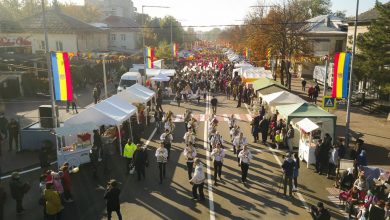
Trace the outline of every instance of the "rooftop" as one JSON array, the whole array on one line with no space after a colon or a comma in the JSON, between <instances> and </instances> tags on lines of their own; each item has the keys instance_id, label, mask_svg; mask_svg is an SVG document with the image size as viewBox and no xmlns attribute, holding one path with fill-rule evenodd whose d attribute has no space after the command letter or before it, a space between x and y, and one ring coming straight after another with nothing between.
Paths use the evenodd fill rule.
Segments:
<instances>
[{"instance_id":1,"label":"rooftop","mask_svg":"<svg viewBox=\"0 0 390 220\"><path fill-rule=\"evenodd\" d=\"M343 23L341 18L337 17L332 14L327 14L329 15L320 15L311 19L307 20L308 23L305 28L307 33L313 33L311 34L319 33L323 33L342 34L346 34L346 31L343 31L341 27Z\"/></svg>"}]
</instances>

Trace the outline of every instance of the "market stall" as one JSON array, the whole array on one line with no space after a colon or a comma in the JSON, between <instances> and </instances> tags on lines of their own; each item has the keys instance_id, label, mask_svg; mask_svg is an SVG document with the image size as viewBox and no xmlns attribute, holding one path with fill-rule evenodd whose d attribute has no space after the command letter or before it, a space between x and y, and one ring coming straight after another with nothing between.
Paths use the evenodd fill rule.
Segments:
<instances>
[{"instance_id":1,"label":"market stall","mask_svg":"<svg viewBox=\"0 0 390 220\"><path fill-rule=\"evenodd\" d=\"M296 123L296 128L300 131L299 148L298 155L300 159L306 161L307 165L307 169L309 166L309 164L313 164L316 162L315 155L315 148L318 141L318 134L317 129L320 128L316 123L311 120L307 118L304 118Z\"/></svg>"},{"instance_id":2,"label":"market stall","mask_svg":"<svg viewBox=\"0 0 390 220\"><path fill-rule=\"evenodd\" d=\"M93 130L98 128L99 126L104 125L108 127L107 131L120 131L120 125L127 120L133 115L137 113L136 108L132 105L123 100L122 101L113 96L99 103L86 109L78 114L64 121L64 126L55 129L57 137L62 137L57 150L57 158L59 167L65 162L69 163L71 167L77 167L82 164L90 162L89 153L92 146ZM101 136L105 144L112 143L117 133L119 136L119 146L121 146L121 140L120 132L105 132L106 136ZM120 147L119 152L122 152L122 148Z\"/></svg>"},{"instance_id":3,"label":"market stall","mask_svg":"<svg viewBox=\"0 0 390 220\"><path fill-rule=\"evenodd\" d=\"M305 103L307 102L298 96L286 91L281 91L279 92L278 92L266 95L262 97L263 104L267 104L267 106L270 112L274 113L275 111L276 106L283 105L293 104L298 103Z\"/></svg>"},{"instance_id":4,"label":"market stall","mask_svg":"<svg viewBox=\"0 0 390 220\"><path fill-rule=\"evenodd\" d=\"M175 69L146 69L146 74L147 78L150 78L156 76L161 73L162 74L167 75L165 76L171 77L175 75Z\"/></svg>"},{"instance_id":5,"label":"market stall","mask_svg":"<svg viewBox=\"0 0 390 220\"><path fill-rule=\"evenodd\" d=\"M281 91L285 91L289 90L280 83L272 79L268 78L261 78L253 82L253 87L257 97L261 98L262 96Z\"/></svg>"},{"instance_id":6,"label":"market stall","mask_svg":"<svg viewBox=\"0 0 390 220\"><path fill-rule=\"evenodd\" d=\"M295 134L298 134L300 132L296 124L303 119L306 118L310 119L313 122L319 127L312 135L312 139L323 139L326 133L327 133L331 136L334 141L335 139L335 132L337 116L334 115L324 110L316 105L308 103L296 103L298 104L282 105L276 106L276 110L278 110L279 114L279 118L286 120L287 124L292 124L295 130ZM294 135L294 138L292 142L294 146L299 146L300 139L300 135Z\"/></svg>"}]
</instances>

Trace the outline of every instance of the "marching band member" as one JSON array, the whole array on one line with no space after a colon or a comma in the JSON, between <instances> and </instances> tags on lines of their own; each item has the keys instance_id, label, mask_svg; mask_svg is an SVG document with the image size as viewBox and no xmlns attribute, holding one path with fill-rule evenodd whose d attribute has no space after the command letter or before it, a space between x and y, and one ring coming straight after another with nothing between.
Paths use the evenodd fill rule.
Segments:
<instances>
[{"instance_id":1,"label":"marching band member","mask_svg":"<svg viewBox=\"0 0 390 220\"><path fill-rule=\"evenodd\" d=\"M188 125L192 117L192 113L191 110L187 109L186 110L184 114L184 118L185 128L187 132L188 130Z\"/></svg>"},{"instance_id":2,"label":"marching band member","mask_svg":"<svg viewBox=\"0 0 390 220\"><path fill-rule=\"evenodd\" d=\"M160 139L164 145L164 146L167 150L168 151L168 155L167 159L169 159L170 151L173 138L172 134L170 133L169 129L166 129L164 133L160 136Z\"/></svg>"},{"instance_id":3,"label":"marching band member","mask_svg":"<svg viewBox=\"0 0 390 220\"><path fill-rule=\"evenodd\" d=\"M225 152L220 143L219 142L216 146L216 148L214 148L211 154L212 158L213 156L214 168L214 185L217 186L217 174L221 181L222 180L221 175L223 163L223 159L225 156Z\"/></svg>"},{"instance_id":4,"label":"marching band member","mask_svg":"<svg viewBox=\"0 0 390 220\"><path fill-rule=\"evenodd\" d=\"M237 121L235 117L234 118L234 114L232 114L229 118L228 125L229 123L229 130L230 130L237 125Z\"/></svg>"},{"instance_id":5,"label":"marching band member","mask_svg":"<svg viewBox=\"0 0 390 220\"><path fill-rule=\"evenodd\" d=\"M191 144L191 145L195 146L195 143L196 137L193 131L191 130L193 129L189 129L185 134L183 138L184 138L185 143L187 146Z\"/></svg>"},{"instance_id":6,"label":"marching band member","mask_svg":"<svg viewBox=\"0 0 390 220\"><path fill-rule=\"evenodd\" d=\"M193 117L192 117L187 126L188 126L188 129L192 129L193 133L196 134L196 131L198 127L198 121Z\"/></svg>"},{"instance_id":7,"label":"marching band member","mask_svg":"<svg viewBox=\"0 0 390 220\"><path fill-rule=\"evenodd\" d=\"M241 130L239 126L237 125L235 125L230 131L231 142L233 142L234 138L240 134Z\"/></svg>"},{"instance_id":8,"label":"marching band member","mask_svg":"<svg viewBox=\"0 0 390 220\"><path fill-rule=\"evenodd\" d=\"M240 134L234 138L233 143L234 150L233 148L233 150L236 155L237 152L237 156L238 164L240 167L240 160L238 156L240 152L243 148L245 146L248 144L246 137L243 136L243 132L240 132Z\"/></svg>"},{"instance_id":9,"label":"marching band member","mask_svg":"<svg viewBox=\"0 0 390 220\"><path fill-rule=\"evenodd\" d=\"M159 169L160 184L162 184L162 179L166 177L166 165L168 157L168 151L164 146L164 142L161 142L159 149L158 147L155 154L157 161Z\"/></svg>"},{"instance_id":10,"label":"marching band member","mask_svg":"<svg viewBox=\"0 0 390 220\"><path fill-rule=\"evenodd\" d=\"M194 159L197 155L196 148L191 144L188 144L184 150L183 154L186 159L187 168L188 174L188 178L191 179L192 177L192 173L193 169Z\"/></svg>"},{"instance_id":11,"label":"marching band member","mask_svg":"<svg viewBox=\"0 0 390 220\"><path fill-rule=\"evenodd\" d=\"M217 132L216 130L215 135L214 134L210 141L210 152L212 152L212 149L216 148L217 145L220 144L222 148L224 141L223 143L223 139L218 130Z\"/></svg>"},{"instance_id":12,"label":"marching band member","mask_svg":"<svg viewBox=\"0 0 390 220\"><path fill-rule=\"evenodd\" d=\"M250 151L247 146L248 145L244 145L242 150L239 152L238 156L240 159L240 163L241 167L242 175L241 179L243 183L246 183L247 181L247 177L249 166L250 160L252 159L252 155Z\"/></svg>"}]
</instances>

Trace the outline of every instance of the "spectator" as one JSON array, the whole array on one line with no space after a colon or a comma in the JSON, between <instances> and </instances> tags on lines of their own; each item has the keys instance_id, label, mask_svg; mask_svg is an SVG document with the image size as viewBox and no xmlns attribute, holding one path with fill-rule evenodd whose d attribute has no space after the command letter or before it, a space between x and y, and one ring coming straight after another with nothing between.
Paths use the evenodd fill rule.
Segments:
<instances>
[{"instance_id":1,"label":"spectator","mask_svg":"<svg viewBox=\"0 0 390 220\"><path fill-rule=\"evenodd\" d=\"M4 206L7 199L7 195L4 188L2 184L0 184L0 220L4 220Z\"/></svg>"},{"instance_id":2,"label":"spectator","mask_svg":"<svg viewBox=\"0 0 390 220\"><path fill-rule=\"evenodd\" d=\"M328 210L324 208L324 206L322 202L318 202L317 207L313 206L311 206L310 211L311 217L312 215L313 220L330 220L331 217L329 212Z\"/></svg>"},{"instance_id":3,"label":"spectator","mask_svg":"<svg viewBox=\"0 0 390 220\"><path fill-rule=\"evenodd\" d=\"M302 87L302 91L305 91L306 86L306 82L307 83L305 79L302 79L301 83Z\"/></svg>"},{"instance_id":4,"label":"spectator","mask_svg":"<svg viewBox=\"0 0 390 220\"><path fill-rule=\"evenodd\" d=\"M119 196L121 191L120 190L117 186L117 181L113 179L108 182L107 188L105 193L104 198L106 200L107 218L109 220L111 220L112 215L111 217L113 211L115 211L117 214L119 220L122 220L122 216L120 210Z\"/></svg>"},{"instance_id":5,"label":"spectator","mask_svg":"<svg viewBox=\"0 0 390 220\"><path fill-rule=\"evenodd\" d=\"M25 194L29 191L30 187L30 185L26 183L23 183L20 179L20 174L17 172L13 172L11 176L11 180L9 184L12 198L16 200L16 210L17 214L23 214L24 210L22 203L23 203L23 198Z\"/></svg>"},{"instance_id":6,"label":"spectator","mask_svg":"<svg viewBox=\"0 0 390 220\"><path fill-rule=\"evenodd\" d=\"M356 160L357 167L363 166L367 166L366 151L364 150L362 150L358 156Z\"/></svg>"},{"instance_id":7,"label":"spectator","mask_svg":"<svg viewBox=\"0 0 390 220\"><path fill-rule=\"evenodd\" d=\"M284 196L286 196L287 186L288 183L289 191L289 196L292 197L292 182L294 167L295 165L293 160L291 157L291 153L287 153L287 154L283 163L282 166L284 176L283 178L284 192Z\"/></svg>"},{"instance_id":8,"label":"spectator","mask_svg":"<svg viewBox=\"0 0 390 220\"><path fill-rule=\"evenodd\" d=\"M384 209L384 202L381 200L380 200L375 204L371 204L371 206L369 208L369 215L368 220L374 220L385 219L385 215L386 213Z\"/></svg>"},{"instance_id":9,"label":"spectator","mask_svg":"<svg viewBox=\"0 0 390 220\"><path fill-rule=\"evenodd\" d=\"M8 125L9 143L9 151L12 151L13 141L14 139L15 143L15 149L18 150L19 148L19 131L20 127L18 122L14 119L12 118L9 124Z\"/></svg>"},{"instance_id":10,"label":"spectator","mask_svg":"<svg viewBox=\"0 0 390 220\"><path fill-rule=\"evenodd\" d=\"M293 124L289 124L287 134L287 144L290 152L294 151L293 150L293 146L292 142L294 138L294 129L292 125Z\"/></svg>"},{"instance_id":11,"label":"spectator","mask_svg":"<svg viewBox=\"0 0 390 220\"><path fill-rule=\"evenodd\" d=\"M46 188L44 191L45 206L45 210L46 216L48 220L57 220L61 219L61 214L63 207L61 203L60 194L59 192L55 190L55 187L53 183L48 183L46 184Z\"/></svg>"},{"instance_id":12,"label":"spectator","mask_svg":"<svg viewBox=\"0 0 390 220\"><path fill-rule=\"evenodd\" d=\"M339 150L338 151L338 146L336 143L331 149L329 152L330 156L329 158L328 169L327 177L328 179L332 176L335 176L336 174L336 169L338 166L339 162L339 158L338 154Z\"/></svg>"}]
</instances>

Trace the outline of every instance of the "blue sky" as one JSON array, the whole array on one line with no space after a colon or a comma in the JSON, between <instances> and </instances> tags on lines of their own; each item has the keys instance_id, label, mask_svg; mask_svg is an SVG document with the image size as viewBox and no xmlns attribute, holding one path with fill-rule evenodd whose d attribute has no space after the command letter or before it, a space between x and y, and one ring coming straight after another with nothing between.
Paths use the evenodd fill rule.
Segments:
<instances>
[{"instance_id":1,"label":"blue sky","mask_svg":"<svg viewBox=\"0 0 390 220\"><path fill-rule=\"evenodd\" d=\"M162 17L166 15L172 15L178 19L184 25L210 25L233 24L240 24L245 17L246 14L251 10L250 6L256 5L259 0L137 0L133 0L135 7L141 12L142 5L146 5L169 6L169 9L153 8L144 8L145 12L153 16ZM356 0L332 0L332 10L337 11L337 10L346 11L347 16L353 16L356 9ZM359 13L366 11L375 6L375 0L360 0ZM283 0L260 0L264 5L270 5L283 2ZM83 4L83 0L61 0L64 1L71 1L79 4ZM380 0L380 2L387 2L390 0Z\"/></svg>"}]
</instances>

